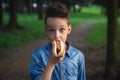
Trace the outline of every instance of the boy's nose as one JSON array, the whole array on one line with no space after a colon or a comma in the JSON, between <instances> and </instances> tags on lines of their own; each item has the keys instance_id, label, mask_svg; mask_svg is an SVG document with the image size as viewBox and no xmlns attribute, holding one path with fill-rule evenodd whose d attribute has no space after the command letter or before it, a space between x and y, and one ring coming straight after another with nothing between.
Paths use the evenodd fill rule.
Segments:
<instances>
[{"instance_id":1,"label":"boy's nose","mask_svg":"<svg viewBox=\"0 0 120 80\"><path fill-rule=\"evenodd\" d=\"M59 32L57 30L55 33L55 39L59 39Z\"/></svg>"}]
</instances>

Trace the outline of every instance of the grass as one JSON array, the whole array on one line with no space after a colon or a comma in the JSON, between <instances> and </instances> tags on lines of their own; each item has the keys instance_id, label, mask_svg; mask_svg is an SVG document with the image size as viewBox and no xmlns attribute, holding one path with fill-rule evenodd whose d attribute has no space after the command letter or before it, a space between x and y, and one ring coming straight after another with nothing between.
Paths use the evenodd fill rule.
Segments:
<instances>
[{"instance_id":1,"label":"grass","mask_svg":"<svg viewBox=\"0 0 120 80\"><path fill-rule=\"evenodd\" d=\"M30 14L32 15L24 14L18 14L17 16L19 25L24 27L26 29L19 31L13 30L9 32L4 32L0 33L0 47L8 48L15 47L17 46L26 44L36 39L41 39L45 37L44 28L44 24L43 20L39 21L38 18L37 14ZM100 25L103 26L105 25L106 17L100 14L100 8L95 6L91 6L89 7L83 7L81 13L75 13L71 12L70 17L70 22L72 25L74 27L83 22L88 21L94 21L103 23L105 24ZM93 37L95 41L91 41L91 39L89 39L87 40L91 43L95 42L97 44L100 42L100 40L99 42L100 36L99 38L95 37L98 35L93 35L94 33L91 33L92 35L90 35L92 39ZM5 26L8 22L9 17L7 13L4 13L4 17L3 15L4 21ZM98 30L100 27L97 29L95 30ZM97 32L98 32L100 31L96 31L95 33ZM99 33L98 33L99 35L101 34Z\"/></svg>"},{"instance_id":2,"label":"grass","mask_svg":"<svg viewBox=\"0 0 120 80\"><path fill-rule=\"evenodd\" d=\"M8 32L1 32L0 37L1 35L0 41L0 45L3 47L8 48L17 46L22 45L23 45L36 39L42 39L45 35L44 31L43 30L44 26L43 21L39 21L37 18L37 15L33 14L35 15L22 14L22 15L19 14L17 15L18 19L18 23L19 25L24 27L26 29L20 30L12 30ZM4 16L4 24L6 25L8 22L8 18L9 18L7 13L5 13Z\"/></svg>"},{"instance_id":3,"label":"grass","mask_svg":"<svg viewBox=\"0 0 120 80\"><path fill-rule=\"evenodd\" d=\"M95 24L91 26L90 31L90 33L87 38L86 42L91 45L96 45L102 48L106 48L107 38L107 25L106 21L104 22L100 22ZM120 36L119 38L120 30L120 17L118 17L118 47L120 47Z\"/></svg>"},{"instance_id":4,"label":"grass","mask_svg":"<svg viewBox=\"0 0 120 80\"><path fill-rule=\"evenodd\" d=\"M88 21L99 21L97 22L102 21L104 21L102 22L106 21L106 16L102 15L100 11L101 11L99 7L93 6L89 6L91 7L83 7L81 11L81 13L72 13L71 15L71 19L70 17L71 21L71 22L75 23L77 21L83 22Z\"/></svg>"},{"instance_id":5,"label":"grass","mask_svg":"<svg viewBox=\"0 0 120 80\"><path fill-rule=\"evenodd\" d=\"M101 7L95 6L94 5L87 7L83 7L82 12L88 13L99 14L101 13Z\"/></svg>"},{"instance_id":6,"label":"grass","mask_svg":"<svg viewBox=\"0 0 120 80\"><path fill-rule=\"evenodd\" d=\"M106 43L107 31L106 23L105 22L103 23L97 23L91 26L89 35L88 36L86 42L91 45L96 45L100 47L105 48L106 47Z\"/></svg>"}]
</instances>

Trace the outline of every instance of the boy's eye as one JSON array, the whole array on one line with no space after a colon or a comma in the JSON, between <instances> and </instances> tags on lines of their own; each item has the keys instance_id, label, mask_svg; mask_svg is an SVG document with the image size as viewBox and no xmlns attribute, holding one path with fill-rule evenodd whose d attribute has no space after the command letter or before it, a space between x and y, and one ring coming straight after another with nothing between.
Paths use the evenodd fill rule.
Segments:
<instances>
[{"instance_id":1,"label":"boy's eye","mask_svg":"<svg viewBox=\"0 0 120 80\"><path fill-rule=\"evenodd\" d=\"M61 27L60 32L64 32L64 30L66 29L62 28Z\"/></svg>"},{"instance_id":2,"label":"boy's eye","mask_svg":"<svg viewBox=\"0 0 120 80\"><path fill-rule=\"evenodd\" d=\"M48 31L50 32L54 32L54 29L49 29Z\"/></svg>"}]
</instances>

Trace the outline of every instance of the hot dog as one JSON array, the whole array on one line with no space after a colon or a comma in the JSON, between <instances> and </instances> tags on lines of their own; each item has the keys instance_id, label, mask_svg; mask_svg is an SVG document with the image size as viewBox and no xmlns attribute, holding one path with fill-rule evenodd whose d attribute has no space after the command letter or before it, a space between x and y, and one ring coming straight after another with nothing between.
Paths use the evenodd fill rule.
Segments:
<instances>
[{"instance_id":1,"label":"hot dog","mask_svg":"<svg viewBox=\"0 0 120 80\"><path fill-rule=\"evenodd\" d=\"M55 57L63 57L64 53L64 45L62 41L58 40L54 40L52 43L53 49L53 53Z\"/></svg>"}]
</instances>

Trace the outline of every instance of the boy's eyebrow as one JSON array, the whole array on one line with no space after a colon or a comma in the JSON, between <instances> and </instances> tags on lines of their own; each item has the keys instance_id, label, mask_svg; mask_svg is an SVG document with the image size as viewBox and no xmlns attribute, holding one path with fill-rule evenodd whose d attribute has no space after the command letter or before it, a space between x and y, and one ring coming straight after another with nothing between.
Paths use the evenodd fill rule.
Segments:
<instances>
[{"instance_id":1,"label":"boy's eyebrow","mask_svg":"<svg viewBox=\"0 0 120 80\"><path fill-rule=\"evenodd\" d=\"M60 27L64 27L64 25L59 25L61 26L57 26Z\"/></svg>"},{"instance_id":2,"label":"boy's eyebrow","mask_svg":"<svg viewBox=\"0 0 120 80\"><path fill-rule=\"evenodd\" d=\"M64 27L64 25L47 25L48 27L52 27L56 26L60 27Z\"/></svg>"},{"instance_id":3,"label":"boy's eyebrow","mask_svg":"<svg viewBox=\"0 0 120 80\"><path fill-rule=\"evenodd\" d=\"M47 27L52 28L54 26L52 25L47 25Z\"/></svg>"}]
</instances>

